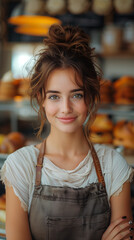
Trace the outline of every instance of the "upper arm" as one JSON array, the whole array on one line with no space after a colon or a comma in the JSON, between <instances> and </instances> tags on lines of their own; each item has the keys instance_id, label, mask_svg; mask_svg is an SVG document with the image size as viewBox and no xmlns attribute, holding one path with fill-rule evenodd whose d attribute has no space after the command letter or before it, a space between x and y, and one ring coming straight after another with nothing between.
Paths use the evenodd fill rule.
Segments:
<instances>
[{"instance_id":1,"label":"upper arm","mask_svg":"<svg viewBox=\"0 0 134 240\"><path fill-rule=\"evenodd\" d=\"M132 216L131 201L130 184L129 182L125 182L123 185L122 191L117 195L112 195L110 199L111 209L111 222L119 218L119 217L126 216L129 220L131 219L132 221Z\"/></svg>"},{"instance_id":2,"label":"upper arm","mask_svg":"<svg viewBox=\"0 0 134 240\"><path fill-rule=\"evenodd\" d=\"M23 209L21 205L21 203L19 199L15 194L13 188L7 186L6 189L6 235L8 240L28 240L32 240L32 239L29 227L28 216L28 212Z\"/></svg>"}]
</instances>

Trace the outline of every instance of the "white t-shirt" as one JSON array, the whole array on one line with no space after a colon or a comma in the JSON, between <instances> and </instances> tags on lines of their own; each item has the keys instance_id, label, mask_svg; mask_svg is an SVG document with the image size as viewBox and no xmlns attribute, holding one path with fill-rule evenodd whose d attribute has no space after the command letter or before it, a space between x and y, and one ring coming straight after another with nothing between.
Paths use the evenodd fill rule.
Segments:
<instances>
[{"instance_id":1,"label":"white t-shirt","mask_svg":"<svg viewBox=\"0 0 134 240\"><path fill-rule=\"evenodd\" d=\"M34 189L35 181L36 167L37 159L39 151L34 145L30 145L22 148L13 153L9 155L3 166L1 170L1 177L2 181L6 184L10 184L13 188L15 193L19 198L24 209L29 212ZM41 184L45 185L60 186L66 186L75 188L84 187L89 185L94 182L98 182L98 181L92 157L90 150L83 160L75 169L71 170L65 170L58 167L53 163L45 156L44 159L42 171ZM95 144L94 146L100 161L101 166L105 181L107 194L108 194L108 201L112 195L119 193L122 189L123 183L130 180L130 179L133 174L133 169L129 166L124 158L115 150L111 148L104 145Z\"/></svg>"}]
</instances>

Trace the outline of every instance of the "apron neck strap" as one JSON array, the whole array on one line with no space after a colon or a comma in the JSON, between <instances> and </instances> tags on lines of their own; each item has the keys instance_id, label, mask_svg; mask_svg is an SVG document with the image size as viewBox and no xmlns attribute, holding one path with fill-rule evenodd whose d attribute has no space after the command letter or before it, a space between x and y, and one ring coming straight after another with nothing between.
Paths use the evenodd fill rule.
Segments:
<instances>
[{"instance_id":1,"label":"apron neck strap","mask_svg":"<svg viewBox=\"0 0 134 240\"><path fill-rule=\"evenodd\" d=\"M99 183L103 183L102 184L105 188L105 183L101 168L100 162L98 158L97 154L94 148L93 144L90 143L91 148L91 152L94 164L96 171L96 172L98 179Z\"/></svg>"},{"instance_id":2,"label":"apron neck strap","mask_svg":"<svg viewBox=\"0 0 134 240\"><path fill-rule=\"evenodd\" d=\"M36 172L36 176L35 185L38 186L41 184L41 170L43 166L43 162L45 151L45 142L44 140L41 144L40 148L39 152L40 151L37 159Z\"/></svg>"},{"instance_id":3,"label":"apron neck strap","mask_svg":"<svg viewBox=\"0 0 134 240\"><path fill-rule=\"evenodd\" d=\"M45 151L45 145L46 141L44 141L41 143L40 150L37 161L36 170L36 178L35 185L38 186L41 184L41 170L43 166L43 162ZM90 143L92 158L93 156L94 167L95 165L96 172L98 179L99 183L103 183L102 184L105 188L105 183L101 168L99 160L96 152L94 148L93 144Z\"/></svg>"}]
</instances>

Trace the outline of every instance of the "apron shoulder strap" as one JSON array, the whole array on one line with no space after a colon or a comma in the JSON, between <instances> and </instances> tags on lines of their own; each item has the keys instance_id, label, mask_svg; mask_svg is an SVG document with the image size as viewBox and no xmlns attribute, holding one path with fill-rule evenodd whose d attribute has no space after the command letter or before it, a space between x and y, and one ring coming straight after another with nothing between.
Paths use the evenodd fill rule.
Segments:
<instances>
[{"instance_id":1,"label":"apron shoulder strap","mask_svg":"<svg viewBox=\"0 0 134 240\"><path fill-rule=\"evenodd\" d=\"M45 141L44 141L41 143L40 150L37 160L36 171L36 176L35 185L38 186L41 184L41 171L43 166L43 162L45 150Z\"/></svg>"},{"instance_id":2,"label":"apron shoulder strap","mask_svg":"<svg viewBox=\"0 0 134 240\"><path fill-rule=\"evenodd\" d=\"M93 159L94 164L96 171L96 172L98 179L99 182L102 183L102 184L105 188L105 183L101 168L100 162L98 158L97 154L94 148L93 144L92 143L92 147L91 150L92 148L91 152Z\"/></svg>"},{"instance_id":3,"label":"apron shoulder strap","mask_svg":"<svg viewBox=\"0 0 134 240\"><path fill-rule=\"evenodd\" d=\"M35 185L38 186L41 184L41 171L43 166L43 162L45 150L45 141L43 141L41 145L40 150L37 161L36 170L36 176ZM99 160L96 152L92 143L91 153L93 158L93 161L95 166L96 172L98 179L99 182L102 183L102 184L105 188L105 183L101 168Z\"/></svg>"}]
</instances>

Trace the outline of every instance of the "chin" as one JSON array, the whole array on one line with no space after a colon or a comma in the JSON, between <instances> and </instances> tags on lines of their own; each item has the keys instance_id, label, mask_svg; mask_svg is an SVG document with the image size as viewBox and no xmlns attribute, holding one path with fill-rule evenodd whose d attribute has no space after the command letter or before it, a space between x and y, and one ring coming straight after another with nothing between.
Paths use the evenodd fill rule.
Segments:
<instances>
[{"instance_id":1,"label":"chin","mask_svg":"<svg viewBox=\"0 0 134 240\"><path fill-rule=\"evenodd\" d=\"M73 134L77 132L81 129L83 128L83 126L77 127L65 126L67 127L62 127L58 128L59 131L67 134Z\"/></svg>"}]
</instances>

